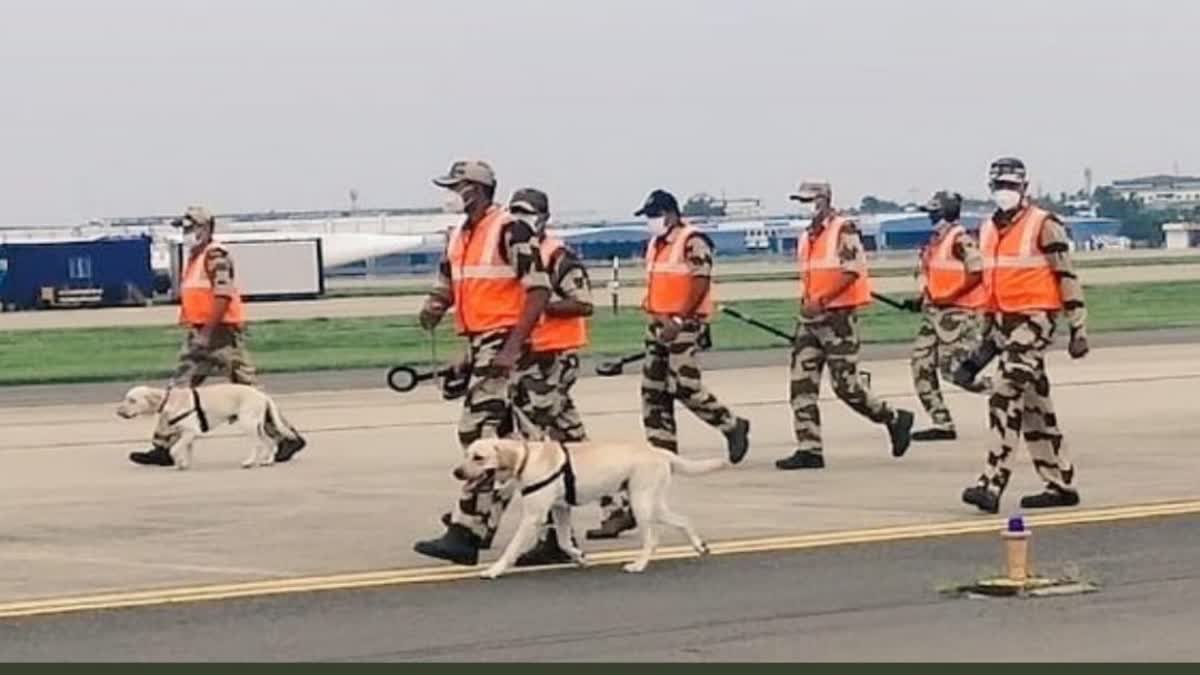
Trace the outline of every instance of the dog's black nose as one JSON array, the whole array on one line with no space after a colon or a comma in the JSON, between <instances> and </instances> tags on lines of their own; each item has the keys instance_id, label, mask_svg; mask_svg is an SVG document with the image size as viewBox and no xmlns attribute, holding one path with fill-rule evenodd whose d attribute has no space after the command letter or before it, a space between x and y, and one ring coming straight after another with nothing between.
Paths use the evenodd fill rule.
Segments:
<instances>
[{"instance_id":1,"label":"dog's black nose","mask_svg":"<svg viewBox=\"0 0 1200 675\"><path fill-rule=\"evenodd\" d=\"M454 478L461 481L466 480L466 476L464 471L459 467L453 470L452 474Z\"/></svg>"}]
</instances>

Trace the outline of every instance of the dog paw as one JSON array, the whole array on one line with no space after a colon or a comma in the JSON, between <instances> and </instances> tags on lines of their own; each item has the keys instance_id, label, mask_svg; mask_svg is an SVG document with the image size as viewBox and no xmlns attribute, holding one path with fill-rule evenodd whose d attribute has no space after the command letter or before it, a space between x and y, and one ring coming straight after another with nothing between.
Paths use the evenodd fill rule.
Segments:
<instances>
[{"instance_id":1,"label":"dog paw","mask_svg":"<svg viewBox=\"0 0 1200 675\"><path fill-rule=\"evenodd\" d=\"M495 568L489 568L481 573L480 578L484 580L494 580L498 578L502 575L503 571Z\"/></svg>"},{"instance_id":2,"label":"dog paw","mask_svg":"<svg viewBox=\"0 0 1200 675\"><path fill-rule=\"evenodd\" d=\"M694 548L701 557L705 557L711 555L711 549L707 542L702 541Z\"/></svg>"},{"instance_id":3,"label":"dog paw","mask_svg":"<svg viewBox=\"0 0 1200 675\"><path fill-rule=\"evenodd\" d=\"M241 468L246 469L251 469L256 466L256 462L252 460L248 460L241 463Z\"/></svg>"},{"instance_id":4,"label":"dog paw","mask_svg":"<svg viewBox=\"0 0 1200 675\"><path fill-rule=\"evenodd\" d=\"M623 569L624 572L632 574L639 574L644 572L646 568L646 565L642 565L635 562L636 563L630 563L624 566Z\"/></svg>"},{"instance_id":5,"label":"dog paw","mask_svg":"<svg viewBox=\"0 0 1200 675\"><path fill-rule=\"evenodd\" d=\"M590 566L590 562L586 555L581 554L573 558L574 565L578 568L586 568Z\"/></svg>"},{"instance_id":6,"label":"dog paw","mask_svg":"<svg viewBox=\"0 0 1200 675\"><path fill-rule=\"evenodd\" d=\"M275 461L272 457L267 459L259 462L256 464L261 467L269 467L275 465Z\"/></svg>"}]
</instances>

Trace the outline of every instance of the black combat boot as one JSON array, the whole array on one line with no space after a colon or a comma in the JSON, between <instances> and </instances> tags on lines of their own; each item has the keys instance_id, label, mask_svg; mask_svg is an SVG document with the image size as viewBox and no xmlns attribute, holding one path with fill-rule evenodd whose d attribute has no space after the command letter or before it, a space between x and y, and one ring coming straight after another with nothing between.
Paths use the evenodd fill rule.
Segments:
<instances>
[{"instance_id":1,"label":"black combat boot","mask_svg":"<svg viewBox=\"0 0 1200 675\"><path fill-rule=\"evenodd\" d=\"M750 422L745 419L739 418L734 429L726 434L729 458L732 465L736 465L742 462L748 453L749 447Z\"/></svg>"},{"instance_id":2,"label":"black combat boot","mask_svg":"<svg viewBox=\"0 0 1200 675\"><path fill-rule=\"evenodd\" d=\"M633 530L638 526L631 509L622 509L614 512L602 522L599 528L588 530L585 537L589 540L605 540L618 538L623 532Z\"/></svg>"},{"instance_id":3,"label":"black combat boot","mask_svg":"<svg viewBox=\"0 0 1200 675\"><path fill-rule=\"evenodd\" d=\"M980 510L986 513L993 514L998 514L1000 509L1000 496L992 492L982 485L977 485L966 489L963 493L962 498L964 503L975 506Z\"/></svg>"},{"instance_id":4,"label":"black combat boot","mask_svg":"<svg viewBox=\"0 0 1200 675\"><path fill-rule=\"evenodd\" d=\"M912 440L916 442L929 442L952 441L957 440L957 435L956 430L952 429L938 428L932 428L912 433Z\"/></svg>"},{"instance_id":5,"label":"black combat boot","mask_svg":"<svg viewBox=\"0 0 1200 675\"><path fill-rule=\"evenodd\" d=\"M482 550L490 550L492 546L494 533L493 535L485 538L481 541L480 548ZM440 521L445 527L449 528L452 524L452 514L448 512L442 514Z\"/></svg>"},{"instance_id":6,"label":"black combat boot","mask_svg":"<svg viewBox=\"0 0 1200 675\"><path fill-rule=\"evenodd\" d=\"M457 524L451 524L441 538L417 542L414 546L414 551L426 556L443 560L466 566L474 566L478 564L478 560L481 541L479 537L474 534L467 528Z\"/></svg>"},{"instance_id":7,"label":"black combat boot","mask_svg":"<svg viewBox=\"0 0 1200 675\"><path fill-rule=\"evenodd\" d=\"M810 470L819 470L825 468L825 463L822 452L818 451L806 451L798 450L790 457L779 460L775 463L778 470L785 471Z\"/></svg>"},{"instance_id":8,"label":"black combat boot","mask_svg":"<svg viewBox=\"0 0 1200 675\"><path fill-rule=\"evenodd\" d=\"M892 455L896 458L902 458L910 447L912 440L912 428L915 421L914 413L904 410L897 410L893 420L888 426L892 449Z\"/></svg>"},{"instance_id":9,"label":"black combat boot","mask_svg":"<svg viewBox=\"0 0 1200 675\"><path fill-rule=\"evenodd\" d=\"M515 563L515 567L527 567L544 566L565 564L573 562L569 555L559 545L556 533L551 528L534 548L520 556Z\"/></svg>"},{"instance_id":10,"label":"black combat boot","mask_svg":"<svg viewBox=\"0 0 1200 675\"><path fill-rule=\"evenodd\" d=\"M283 438L278 444L275 456L275 462L280 463L285 463L291 460L294 456L305 448L307 444L305 439L297 434L294 438L288 437Z\"/></svg>"},{"instance_id":11,"label":"black combat boot","mask_svg":"<svg viewBox=\"0 0 1200 675\"><path fill-rule=\"evenodd\" d=\"M134 452L129 455L130 461L136 464L148 466L170 467L175 465L172 457L171 457L169 449L155 446L151 450L144 452Z\"/></svg>"},{"instance_id":12,"label":"black combat boot","mask_svg":"<svg viewBox=\"0 0 1200 675\"><path fill-rule=\"evenodd\" d=\"M1049 484L1043 493L1024 497L1021 502L1021 507L1025 509L1038 509L1061 508L1079 506L1080 498L1078 492L1071 490L1065 490Z\"/></svg>"}]
</instances>

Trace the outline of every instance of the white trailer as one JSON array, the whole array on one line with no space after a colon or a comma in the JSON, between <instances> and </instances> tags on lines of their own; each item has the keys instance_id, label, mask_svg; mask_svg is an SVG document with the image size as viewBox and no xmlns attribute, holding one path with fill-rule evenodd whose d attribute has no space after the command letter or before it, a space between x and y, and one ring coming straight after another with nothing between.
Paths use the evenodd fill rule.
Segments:
<instances>
[{"instance_id":1,"label":"white trailer","mask_svg":"<svg viewBox=\"0 0 1200 675\"><path fill-rule=\"evenodd\" d=\"M321 237L253 240L240 237L233 241L225 241L218 235L217 240L229 251L234 263L236 283L243 299L251 300L314 299L325 294L325 281ZM184 257L181 243L172 247L171 273L173 297L178 298L178 289Z\"/></svg>"}]
</instances>

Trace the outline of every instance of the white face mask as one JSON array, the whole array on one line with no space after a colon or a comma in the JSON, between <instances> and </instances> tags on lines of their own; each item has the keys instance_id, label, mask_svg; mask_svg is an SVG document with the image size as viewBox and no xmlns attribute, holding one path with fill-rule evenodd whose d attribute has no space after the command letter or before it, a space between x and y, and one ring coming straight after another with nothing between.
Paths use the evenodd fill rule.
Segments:
<instances>
[{"instance_id":1,"label":"white face mask","mask_svg":"<svg viewBox=\"0 0 1200 675\"><path fill-rule=\"evenodd\" d=\"M651 235L656 237L664 235L667 231L666 220L664 216L661 216L653 218L647 218L646 221L647 229Z\"/></svg>"},{"instance_id":2,"label":"white face mask","mask_svg":"<svg viewBox=\"0 0 1200 675\"><path fill-rule=\"evenodd\" d=\"M798 203L798 217L805 219L810 219L814 218L817 212L817 205L815 201L803 201Z\"/></svg>"},{"instance_id":3,"label":"white face mask","mask_svg":"<svg viewBox=\"0 0 1200 675\"><path fill-rule=\"evenodd\" d=\"M183 234L183 245L186 251L190 251L196 247L199 244L200 240L198 233L194 231L190 231Z\"/></svg>"},{"instance_id":4,"label":"white face mask","mask_svg":"<svg viewBox=\"0 0 1200 675\"><path fill-rule=\"evenodd\" d=\"M461 214L466 212L466 205L462 196L459 192L452 190L448 190L443 201L443 208L444 212L452 214Z\"/></svg>"},{"instance_id":5,"label":"white face mask","mask_svg":"<svg viewBox=\"0 0 1200 675\"><path fill-rule=\"evenodd\" d=\"M1006 189L994 190L992 194L994 202L1001 211L1011 211L1017 208L1021 204L1022 196L1020 192L1016 190Z\"/></svg>"}]
</instances>

